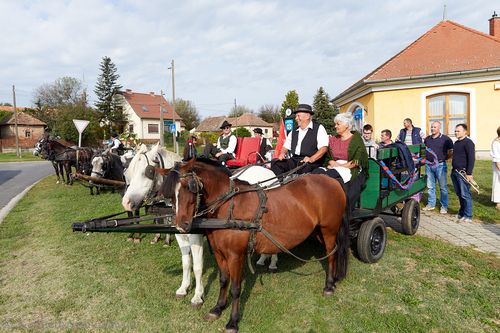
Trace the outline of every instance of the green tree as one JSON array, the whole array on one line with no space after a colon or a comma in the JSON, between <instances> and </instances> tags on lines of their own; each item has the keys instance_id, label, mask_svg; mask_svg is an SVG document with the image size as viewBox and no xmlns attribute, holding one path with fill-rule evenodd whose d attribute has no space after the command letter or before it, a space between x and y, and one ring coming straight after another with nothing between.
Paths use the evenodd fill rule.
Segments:
<instances>
[{"instance_id":1,"label":"green tree","mask_svg":"<svg viewBox=\"0 0 500 333\"><path fill-rule=\"evenodd\" d=\"M175 99L175 109L176 113L180 116L186 127L188 131L198 126L200 122L200 116L196 108L191 101L180 99Z\"/></svg>"},{"instance_id":2,"label":"green tree","mask_svg":"<svg viewBox=\"0 0 500 333\"><path fill-rule=\"evenodd\" d=\"M114 127L121 131L123 130L123 126L126 124L127 120L122 108L116 104L113 97L123 87L117 83L120 76L117 73L117 69L115 65L108 56L103 56L100 66L101 73L98 77L94 91L97 97L97 101L95 102L95 106L100 114L100 121L106 124L110 130Z\"/></svg>"},{"instance_id":3,"label":"green tree","mask_svg":"<svg viewBox=\"0 0 500 333\"><path fill-rule=\"evenodd\" d=\"M335 115L335 110L333 106L330 101L329 95L324 91L323 87L320 87L314 97L313 106L313 111L315 112L314 119L325 127L327 133L331 135L335 133L334 119Z\"/></svg>"},{"instance_id":4,"label":"green tree","mask_svg":"<svg viewBox=\"0 0 500 333\"><path fill-rule=\"evenodd\" d=\"M295 90L292 90L287 93L285 97L285 101L281 104L280 114L282 118L285 118L285 112L287 109L291 109L293 113L293 111L298 107L299 103L299 96Z\"/></svg>"},{"instance_id":5,"label":"green tree","mask_svg":"<svg viewBox=\"0 0 500 333\"><path fill-rule=\"evenodd\" d=\"M261 106L258 113L258 116L265 121L269 123L277 123L279 122L281 118L279 106L267 104L262 106Z\"/></svg>"},{"instance_id":6,"label":"green tree","mask_svg":"<svg viewBox=\"0 0 500 333\"><path fill-rule=\"evenodd\" d=\"M233 118L238 117L244 114L245 113L253 113L253 111L247 107L242 105L237 105L232 107L230 112L228 116Z\"/></svg>"},{"instance_id":7,"label":"green tree","mask_svg":"<svg viewBox=\"0 0 500 333\"><path fill-rule=\"evenodd\" d=\"M72 120L74 119L89 120L90 122L82 134L82 145L87 146L94 146L101 135L102 130L99 125L99 116L91 107L80 104L78 105L68 105L62 106L58 109L57 126L53 129L52 134L56 136L59 136L64 139L69 141L78 142L78 132Z\"/></svg>"},{"instance_id":8,"label":"green tree","mask_svg":"<svg viewBox=\"0 0 500 333\"><path fill-rule=\"evenodd\" d=\"M237 137L251 137L251 134L249 130L243 127L238 127L240 128L236 128L233 132Z\"/></svg>"}]
</instances>

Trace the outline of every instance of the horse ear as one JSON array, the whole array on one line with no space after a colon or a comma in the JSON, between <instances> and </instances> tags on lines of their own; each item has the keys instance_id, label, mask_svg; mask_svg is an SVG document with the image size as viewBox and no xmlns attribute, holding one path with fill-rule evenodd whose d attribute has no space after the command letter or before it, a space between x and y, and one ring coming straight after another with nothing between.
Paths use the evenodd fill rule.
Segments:
<instances>
[{"instance_id":1,"label":"horse ear","mask_svg":"<svg viewBox=\"0 0 500 333\"><path fill-rule=\"evenodd\" d=\"M185 167L189 170L192 170L194 166L195 159L194 158L189 160L185 163Z\"/></svg>"}]
</instances>

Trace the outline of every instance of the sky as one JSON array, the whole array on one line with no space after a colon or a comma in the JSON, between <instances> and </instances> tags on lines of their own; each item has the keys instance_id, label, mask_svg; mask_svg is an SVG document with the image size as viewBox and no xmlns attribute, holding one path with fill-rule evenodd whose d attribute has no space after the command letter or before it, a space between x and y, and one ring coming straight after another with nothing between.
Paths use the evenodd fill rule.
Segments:
<instances>
[{"instance_id":1,"label":"sky","mask_svg":"<svg viewBox=\"0 0 500 333\"><path fill-rule=\"evenodd\" d=\"M202 117L227 115L236 102L256 112L264 105L281 105L288 91L296 89L301 103L311 104L320 86L333 98L417 39L443 19L444 5L447 19L486 33L494 10L500 14L500 1L464 0L332 1L254 1L200 0L196 1L128 0L38 1L0 0L2 27L0 34L0 102L13 104L12 85L16 86L16 104L20 107L32 107L34 91L43 84L51 83L60 77L69 76L81 79L93 103L95 97L94 90L102 58L107 55L117 67L120 85L136 92L164 92L167 99L172 100L172 72L169 68L174 59L175 97L191 101Z\"/></svg>"}]
</instances>

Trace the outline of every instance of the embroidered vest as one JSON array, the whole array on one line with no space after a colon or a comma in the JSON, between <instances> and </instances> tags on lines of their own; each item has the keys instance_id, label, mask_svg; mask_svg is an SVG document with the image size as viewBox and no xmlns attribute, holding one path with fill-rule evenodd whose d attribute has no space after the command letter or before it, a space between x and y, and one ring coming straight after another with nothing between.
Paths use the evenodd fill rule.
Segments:
<instances>
[{"instance_id":1,"label":"embroidered vest","mask_svg":"<svg viewBox=\"0 0 500 333\"><path fill-rule=\"evenodd\" d=\"M235 135L231 134L230 135L224 138L222 134L219 138L219 140L221 149L227 149L229 145L230 137Z\"/></svg>"}]
</instances>

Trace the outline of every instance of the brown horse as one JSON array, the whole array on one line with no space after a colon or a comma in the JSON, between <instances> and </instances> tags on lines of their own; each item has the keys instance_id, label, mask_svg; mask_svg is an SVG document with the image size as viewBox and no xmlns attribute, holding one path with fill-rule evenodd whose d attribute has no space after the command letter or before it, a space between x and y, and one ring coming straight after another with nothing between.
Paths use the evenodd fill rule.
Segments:
<instances>
[{"instance_id":1,"label":"brown horse","mask_svg":"<svg viewBox=\"0 0 500 333\"><path fill-rule=\"evenodd\" d=\"M297 246L313 233L324 246L327 254L335 253L328 257L328 263L325 286L323 290L324 296L333 294L336 282L341 280L346 276L350 242L348 220L345 214L346 196L339 182L324 175L304 175L289 183L265 192L267 199L265 210L260 221L262 227L287 249ZM241 220L250 221L254 219L262 201L254 187L238 180L230 181L231 174L227 169L216 162L202 159L179 164L169 174L160 191L167 197L175 198L176 210L175 222L178 228L186 233L190 230L193 217L200 216L211 218ZM231 281L232 310L225 332L237 332L240 315L240 298L243 267L252 232L227 229L207 229L206 232L220 271L220 293L216 305L210 310L205 319L210 320L218 319L228 304L228 288ZM254 248L257 253L277 253L281 251L262 233L257 231ZM229 193L235 195L225 200L220 199Z\"/></svg>"}]
</instances>

